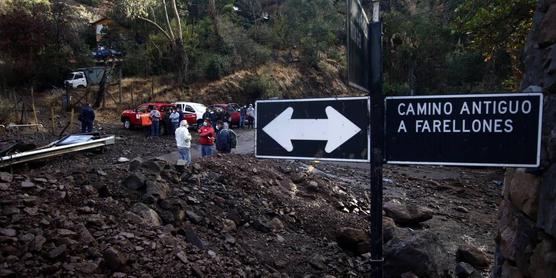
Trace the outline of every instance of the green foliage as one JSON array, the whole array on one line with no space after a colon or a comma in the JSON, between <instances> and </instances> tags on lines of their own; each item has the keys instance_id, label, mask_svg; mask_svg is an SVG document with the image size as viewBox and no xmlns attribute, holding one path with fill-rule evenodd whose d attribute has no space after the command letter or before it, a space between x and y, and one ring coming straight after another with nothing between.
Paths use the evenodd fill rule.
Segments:
<instances>
[{"instance_id":1,"label":"green foliage","mask_svg":"<svg viewBox=\"0 0 556 278\"><path fill-rule=\"evenodd\" d=\"M478 51L484 56L486 61L491 61L497 64L496 57L501 53L505 53L510 56L511 61L512 75L503 77L506 85L510 88L517 89L522 75L521 57L524 44L528 33L532 25L532 18L537 0L465 0L456 10L458 17L455 23L456 30L466 35L465 37L467 45L471 48Z\"/></svg>"}]
</instances>

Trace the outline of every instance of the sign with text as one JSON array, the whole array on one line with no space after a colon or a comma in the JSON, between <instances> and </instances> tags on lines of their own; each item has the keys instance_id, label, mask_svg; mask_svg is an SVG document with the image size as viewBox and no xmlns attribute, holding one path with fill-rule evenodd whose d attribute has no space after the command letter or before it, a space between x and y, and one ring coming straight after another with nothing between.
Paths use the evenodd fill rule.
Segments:
<instances>
[{"instance_id":1,"label":"sign with text","mask_svg":"<svg viewBox=\"0 0 556 278\"><path fill-rule=\"evenodd\" d=\"M385 155L387 163L396 164L426 164L472 166L537 167L540 162L540 147L543 95L539 94L512 94L464 95L397 97L387 97L385 103L386 114Z\"/></svg>"},{"instance_id":2,"label":"sign with text","mask_svg":"<svg viewBox=\"0 0 556 278\"><path fill-rule=\"evenodd\" d=\"M256 133L256 157L261 158L296 159L325 160L364 162L370 162L369 120L370 101L368 97L348 97L346 98L327 98L288 100L264 100L256 102L256 121L258 127Z\"/></svg>"},{"instance_id":3,"label":"sign with text","mask_svg":"<svg viewBox=\"0 0 556 278\"><path fill-rule=\"evenodd\" d=\"M347 37L348 73L348 84L353 87L363 91L368 92L369 80L369 73L370 67L368 63L368 24L369 22L364 10L359 0L348 0L347 3Z\"/></svg>"}]
</instances>

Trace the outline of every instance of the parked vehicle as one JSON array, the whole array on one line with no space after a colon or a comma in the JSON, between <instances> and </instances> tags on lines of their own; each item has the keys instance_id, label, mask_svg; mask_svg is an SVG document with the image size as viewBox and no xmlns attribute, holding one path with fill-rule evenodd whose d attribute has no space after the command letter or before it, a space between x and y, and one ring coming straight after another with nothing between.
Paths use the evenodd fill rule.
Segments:
<instances>
[{"instance_id":1,"label":"parked vehicle","mask_svg":"<svg viewBox=\"0 0 556 278\"><path fill-rule=\"evenodd\" d=\"M149 112L149 108L156 107L160 111L161 115L160 134L165 134L166 130L170 130L170 123L168 119L171 109L176 108L174 104L171 103L155 102L141 104L134 109L124 110L121 114L121 122L123 123L123 127L127 129L146 127L150 126L152 124Z\"/></svg>"},{"instance_id":2,"label":"parked vehicle","mask_svg":"<svg viewBox=\"0 0 556 278\"><path fill-rule=\"evenodd\" d=\"M199 103L189 102L184 102L180 101L175 103L175 106L181 108L184 114L184 118L188 121L188 124L193 127L197 127L201 125L203 121L202 116L203 118L203 115L206 111L207 107L204 105Z\"/></svg>"},{"instance_id":3,"label":"parked vehicle","mask_svg":"<svg viewBox=\"0 0 556 278\"><path fill-rule=\"evenodd\" d=\"M101 59L99 60L110 58L116 58L124 56L124 53L120 51L104 47L99 47L91 53L94 58L97 59Z\"/></svg>"},{"instance_id":4,"label":"parked vehicle","mask_svg":"<svg viewBox=\"0 0 556 278\"><path fill-rule=\"evenodd\" d=\"M87 68L81 68L69 73L64 81L65 86L76 88L85 88L92 85L99 85L101 81L106 69L103 67L91 67ZM111 76L107 76L107 82L110 82Z\"/></svg>"},{"instance_id":5,"label":"parked vehicle","mask_svg":"<svg viewBox=\"0 0 556 278\"><path fill-rule=\"evenodd\" d=\"M210 106L209 105L209 109L213 109L218 113L222 113L226 110L230 115L230 128L234 125L239 126L240 118L240 105L236 103L230 103L226 104L214 104Z\"/></svg>"}]
</instances>

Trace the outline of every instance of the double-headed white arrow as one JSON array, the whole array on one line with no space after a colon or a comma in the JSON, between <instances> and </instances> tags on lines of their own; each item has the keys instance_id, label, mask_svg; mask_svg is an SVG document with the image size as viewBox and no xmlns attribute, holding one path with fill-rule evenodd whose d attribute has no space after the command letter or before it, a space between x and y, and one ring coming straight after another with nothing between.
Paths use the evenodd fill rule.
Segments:
<instances>
[{"instance_id":1,"label":"double-headed white arrow","mask_svg":"<svg viewBox=\"0 0 556 278\"><path fill-rule=\"evenodd\" d=\"M293 151L293 147L292 140L304 140L327 141L325 148L325 153L330 153L336 149L362 130L348 119L332 107L328 106L325 110L328 119L291 119L294 109L290 107L287 108L262 129L266 133L285 149L289 152Z\"/></svg>"}]
</instances>

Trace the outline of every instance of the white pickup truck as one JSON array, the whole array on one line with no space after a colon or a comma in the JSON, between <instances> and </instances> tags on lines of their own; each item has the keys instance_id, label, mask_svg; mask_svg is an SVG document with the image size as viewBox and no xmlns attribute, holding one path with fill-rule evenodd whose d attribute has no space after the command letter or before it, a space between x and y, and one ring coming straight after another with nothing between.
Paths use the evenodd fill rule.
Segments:
<instances>
[{"instance_id":1,"label":"white pickup truck","mask_svg":"<svg viewBox=\"0 0 556 278\"><path fill-rule=\"evenodd\" d=\"M92 85L99 85L101 81L106 70L104 67L91 67L87 68L81 68L69 73L64 81L65 86L73 88L85 88ZM109 85L112 79L110 75L106 77Z\"/></svg>"}]
</instances>

